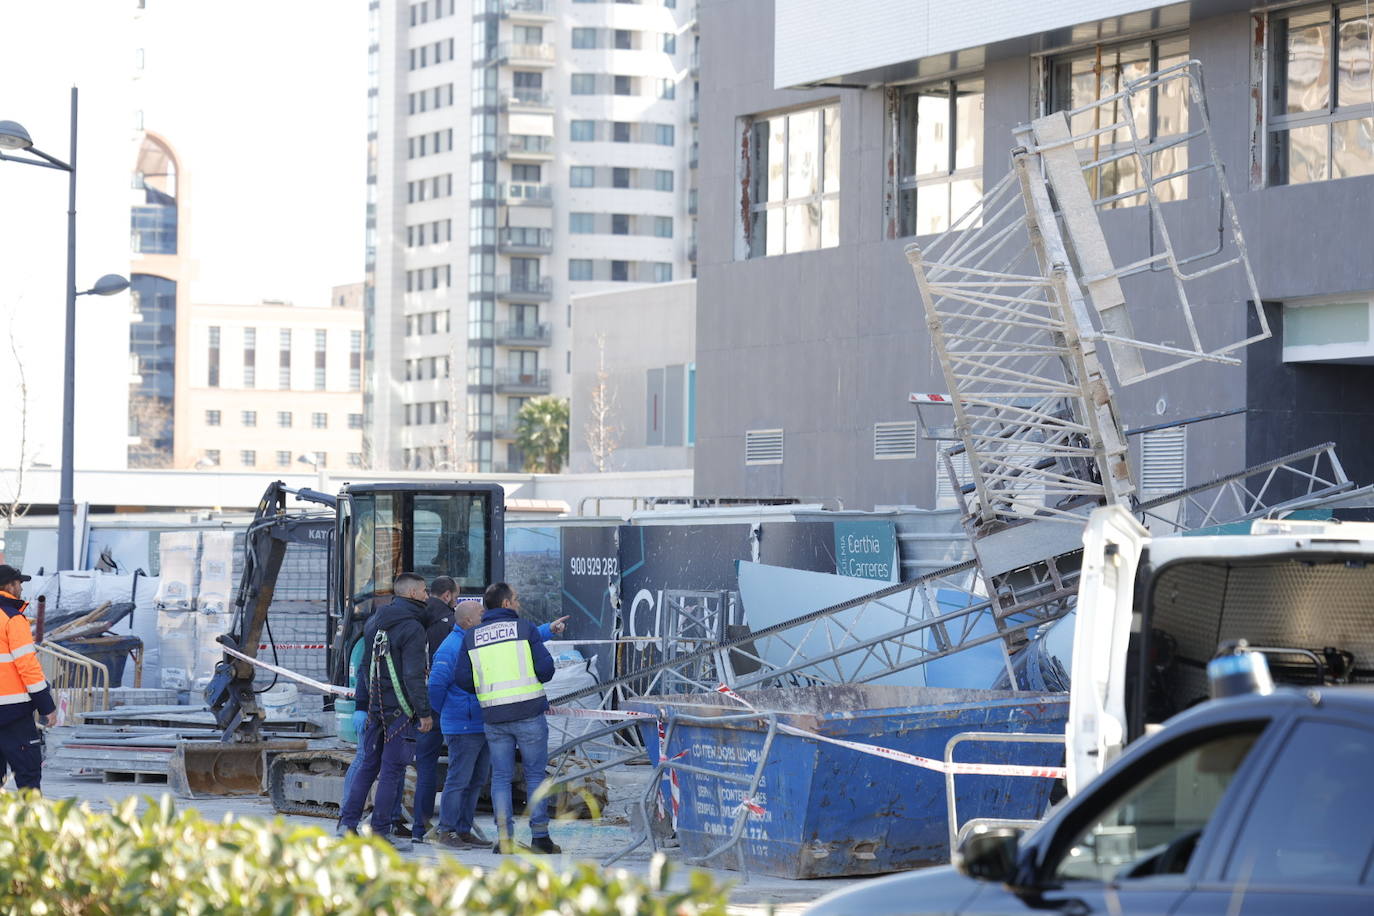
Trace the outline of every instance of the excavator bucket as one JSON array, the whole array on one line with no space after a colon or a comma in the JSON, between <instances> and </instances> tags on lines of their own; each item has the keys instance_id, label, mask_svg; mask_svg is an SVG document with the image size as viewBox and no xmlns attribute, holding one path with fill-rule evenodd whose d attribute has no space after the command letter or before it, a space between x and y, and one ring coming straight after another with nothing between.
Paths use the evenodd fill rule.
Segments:
<instances>
[{"instance_id":1,"label":"excavator bucket","mask_svg":"<svg viewBox=\"0 0 1374 916\"><path fill-rule=\"evenodd\" d=\"M279 753L304 750L307 746L304 740L273 740L252 742L228 743L215 740L184 740L178 743L169 766L168 779L170 789L180 797L192 797L214 795L261 795L265 789L264 778L268 758Z\"/></svg>"}]
</instances>

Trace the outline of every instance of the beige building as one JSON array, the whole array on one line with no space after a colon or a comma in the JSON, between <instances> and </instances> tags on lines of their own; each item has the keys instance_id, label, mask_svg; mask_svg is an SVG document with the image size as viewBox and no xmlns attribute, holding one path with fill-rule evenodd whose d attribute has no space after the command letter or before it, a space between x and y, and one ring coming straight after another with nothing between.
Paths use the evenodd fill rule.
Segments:
<instances>
[{"instance_id":1,"label":"beige building","mask_svg":"<svg viewBox=\"0 0 1374 916\"><path fill-rule=\"evenodd\" d=\"M177 425L176 468L298 470L306 463L335 470L365 466L362 403L362 347L363 315L348 287L335 287L330 302L346 301L344 307L300 307L276 301L253 305L192 305L188 330L189 350L180 362L188 374L177 390L178 406L185 405L186 421Z\"/></svg>"}]
</instances>

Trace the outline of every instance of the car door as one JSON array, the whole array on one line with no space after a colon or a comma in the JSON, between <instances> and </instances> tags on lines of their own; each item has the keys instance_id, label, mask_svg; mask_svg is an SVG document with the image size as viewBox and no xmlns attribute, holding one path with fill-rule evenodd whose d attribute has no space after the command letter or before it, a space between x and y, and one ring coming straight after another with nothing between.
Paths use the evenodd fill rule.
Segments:
<instances>
[{"instance_id":1,"label":"car door","mask_svg":"<svg viewBox=\"0 0 1374 916\"><path fill-rule=\"evenodd\" d=\"M1062 815L1042 828L1053 833L1033 837L1034 846L1044 850L1034 889L1020 889L1016 894L985 888L962 912L1003 916L1041 911L1120 916L1169 913L1186 895L1197 876L1197 854L1215 842L1210 833L1213 820L1231 804L1232 788L1252 768L1245 767L1269 723L1265 720L1217 724L1182 734L1087 788Z\"/></svg>"},{"instance_id":2,"label":"car door","mask_svg":"<svg viewBox=\"0 0 1374 916\"><path fill-rule=\"evenodd\" d=\"M1182 916L1217 913L1252 916L1301 913L1322 914L1366 914L1374 912L1374 752L1374 730L1362 722L1314 713L1293 725L1252 801L1233 815L1227 843L1217 849L1203 879L1185 898L1178 912Z\"/></svg>"}]
</instances>

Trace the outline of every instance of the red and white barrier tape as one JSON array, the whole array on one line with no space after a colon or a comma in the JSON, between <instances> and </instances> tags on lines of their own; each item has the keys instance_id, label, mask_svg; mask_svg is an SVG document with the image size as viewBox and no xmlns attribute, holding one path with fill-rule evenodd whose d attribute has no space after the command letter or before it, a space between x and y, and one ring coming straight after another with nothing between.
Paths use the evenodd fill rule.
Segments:
<instances>
[{"instance_id":1,"label":"red and white barrier tape","mask_svg":"<svg viewBox=\"0 0 1374 916\"><path fill-rule=\"evenodd\" d=\"M963 775L990 775L1057 779L1065 777L1066 769L1062 767L1025 766L1021 765L947 762L910 754L874 745L829 737L784 724L778 724L778 730L783 733L844 747L863 753L946 774ZM759 711L727 685L721 684L715 690L752 711Z\"/></svg>"},{"instance_id":2,"label":"red and white barrier tape","mask_svg":"<svg viewBox=\"0 0 1374 916\"><path fill-rule=\"evenodd\" d=\"M551 706L547 711L547 715L594 719L609 721L620 721L635 718L655 718L652 714L634 711L616 710L604 710L591 708L556 706Z\"/></svg>"}]
</instances>

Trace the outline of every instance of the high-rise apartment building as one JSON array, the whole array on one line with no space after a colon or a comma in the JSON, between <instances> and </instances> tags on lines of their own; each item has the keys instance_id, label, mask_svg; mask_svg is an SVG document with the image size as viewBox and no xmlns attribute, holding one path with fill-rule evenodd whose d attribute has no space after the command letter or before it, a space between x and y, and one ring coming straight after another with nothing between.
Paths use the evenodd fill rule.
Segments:
<instances>
[{"instance_id":1,"label":"high-rise apartment building","mask_svg":"<svg viewBox=\"0 0 1374 916\"><path fill-rule=\"evenodd\" d=\"M669 282L694 276L696 129L697 114L695 0L422 0L371 0L368 239L365 292L367 381L365 403L374 466L493 471L520 466L514 418L528 398L570 393L572 295L629 284Z\"/></svg>"}]
</instances>

